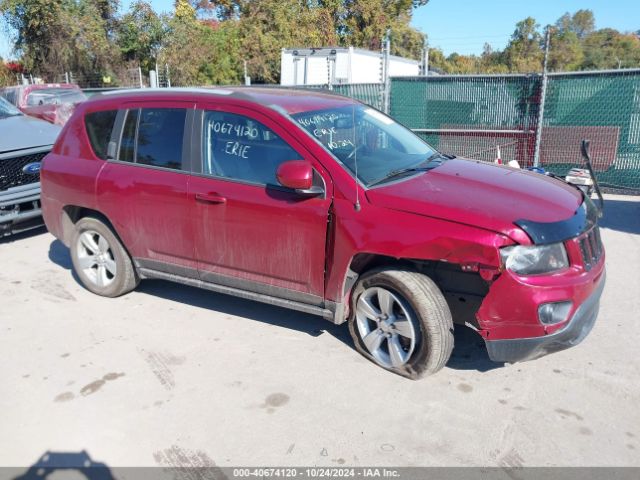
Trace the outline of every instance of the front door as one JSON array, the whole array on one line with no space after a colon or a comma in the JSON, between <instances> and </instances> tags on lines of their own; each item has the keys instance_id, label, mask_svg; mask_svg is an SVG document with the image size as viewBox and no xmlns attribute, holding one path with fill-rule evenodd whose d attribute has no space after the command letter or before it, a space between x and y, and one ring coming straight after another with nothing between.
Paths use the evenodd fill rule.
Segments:
<instances>
[{"instance_id":1,"label":"front door","mask_svg":"<svg viewBox=\"0 0 640 480\"><path fill-rule=\"evenodd\" d=\"M205 106L200 121L195 122L202 145L202 159L201 174L192 176L189 190L194 209L195 247L200 275L203 280L308 303L321 304L324 294L325 248L328 212L331 201L332 187L329 176L302 146L281 127L264 115L238 107ZM316 180L325 190L325 195L311 198L305 198L277 184L276 169L283 161L305 159L314 165Z\"/></svg>"}]
</instances>

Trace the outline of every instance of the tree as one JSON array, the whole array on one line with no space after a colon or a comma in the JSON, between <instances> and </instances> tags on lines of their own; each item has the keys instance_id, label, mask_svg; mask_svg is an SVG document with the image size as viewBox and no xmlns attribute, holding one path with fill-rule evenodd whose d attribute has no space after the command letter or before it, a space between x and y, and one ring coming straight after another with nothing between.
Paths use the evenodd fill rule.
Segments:
<instances>
[{"instance_id":1,"label":"tree","mask_svg":"<svg viewBox=\"0 0 640 480\"><path fill-rule=\"evenodd\" d=\"M575 31L555 28L551 28L550 33L550 42L548 68L551 71L570 71L579 69L584 59L583 45Z\"/></svg>"},{"instance_id":2,"label":"tree","mask_svg":"<svg viewBox=\"0 0 640 480\"><path fill-rule=\"evenodd\" d=\"M9 69L5 64L2 58L0 56L0 87L6 86L10 85L15 84L15 78Z\"/></svg>"},{"instance_id":3,"label":"tree","mask_svg":"<svg viewBox=\"0 0 640 480\"><path fill-rule=\"evenodd\" d=\"M31 0L27 1L9 0L0 0L0 12L8 25L15 33L15 49L22 54L27 68L32 68L43 64L55 54L55 48L60 42L62 34L60 21L64 7L63 0Z\"/></svg>"},{"instance_id":4,"label":"tree","mask_svg":"<svg viewBox=\"0 0 640 480\"><path fill-rule=\"evenodd\" d=\"M412 9L428 4L428 0L399 0L395 1L381 0L322 0L317 3L331 18L339 39L340 45L360 47L378 51L381 47L381 42L387 30L391 30L393 39L395 32L395 39L392 43L392 53L418 58L424 41L424 36L410 25Z\"/></svg>"},{"instance_id":5,"label":"tree","mask_svg":"<svg viewBox=\"0 0 640 480\"><path fill-rule=\"evenodd\" d=\"M424 42L424 36L410 25L412 8L425 4L427 0L402 0L393 2L386 0L319 0L315 1L281 0L242 1L220 1L211 3L217 12L222 12L223 22L237 22L241 33L242 58L248 60L250 76L259 82L277 82L279 78L281 48L335 46L352 46L379 51L384 37L389 29L391 36L392 53L419 59Z\"/></svg>"},{"instance_id":6,"label":"tree","mask_svg":"<svg viewBox=\"0 0 640 480\"><path fill-rule=\"evenodd\" d=\"M584 45L584 53L585 57L581 67L584 69L602 69L635 68L640 67L640 38L633 34L623 34L613 29L606 28L594 32L585 38Z\"/></svg>"},{"instance_id":7,"label":"tree","mask_svg":"<svg viewBox=\"0 0 640 480\"><path fill-rule=\"evenodd\" d=\"M576 34L577 37L582 40L588 35L594 32L595 28L595 18L593 12L587 9L580 9L571 16L565 29ZM565 16L569 14L564 15L559 21L566 22Z\"/></svg>"},{"instance_id":8,"label":"tree","mask_svg":"<svg viewBox=\"0 0 640 480\"><path fill-rule=\"evenodd\" d=\"M512 72L538 72L542 70L543 55L542 46L542 37L539 31L539 27L534 18L529 17L516 24L516 28L507 47L504 52L506 64Z\"/></svg>"},{"instance_id":9,"label":"tree","mask_svg":"<svg viewBox=\"0 0 640 480\"><path fill-rule=\"evenodd\" d=\"M449 73L447 60L442 50L438 48L429 48L429 70L435 70L444 72Z\"/></svg>"},{"instance_id":10,"label":"tree","mask_svg":"<svg viewBox=\"0 0 640 480\"><path fill-rule=\"evenodd\" d=\"M239 33L237 22L203 22L197 18L195 9L185 0L176 2L176 9L173 16L167 20L167 30L161 45L159 57L161 63L169 65L172 84L183 86L239 83L241 78Z\"/></svg>"},{"instance_id":11,"label":"tree","mask_svg":"<svg viewBox=\"0 0 640 480\"><path fill-rule=\"evenodd\" d=\"M458 74L471 74L479 72L479 58L473 55L467 56L454 53L447 57L447 73Z\"/></svg>"},{"instance_id":12,"label":"tree","mask_svg":"<svg viewBox=\"0 0 640 480\"><path fill-rule=\"evenodd\" d=\"M338 38L331 18L324 10L296 0L263 0L248 3L239 20L227 20L237 23L240 34L241 50L240 55L242 59L247 61L250 75L257 83L274 83L279 81L281 49L288 47L319 47L338 44ZM293 17L296 21L292 22Z\"/></svg>"},{"instance_id":13,"label":"tree","mask_svg":"<svg viewBox=\"0 0 640 480\"><path fill-rule=\"evenodd\" d=\"M494 51L488 43L485 43L482 54L479 61L479 71L492 74L508 73L509 69L505 63L504 54L500 51Z\"/></svg>"},{"instance_id":14,"label":"tree","mask_svg":"<svg viewBox=\"0 0 640 480\"><path fill-rule=\"evenodd\" d=\"M149 3L139 0L132 4L129 11L119 20L117 27L117 42L124 61L135 62L140 65L143 71L147 72L154 67L166 30L163 20L157 15Z\"/></svg>"},{"instance_id":15,"label":"tree","mask_svg":"<svg viewBox=\"0 0 640 480\"><path fill-rule=\"evenodd\" d=\"M109 15L108 5L118 5L112 1L96 2L89 0L0 0L0 14L15 33L15 48L21 55L27 71L52 79L68 70L83 74L93 73L105 70L113 57L113 48L110 42L110 34L108 20L104 17Z\"/></svg>"}]
</instances>

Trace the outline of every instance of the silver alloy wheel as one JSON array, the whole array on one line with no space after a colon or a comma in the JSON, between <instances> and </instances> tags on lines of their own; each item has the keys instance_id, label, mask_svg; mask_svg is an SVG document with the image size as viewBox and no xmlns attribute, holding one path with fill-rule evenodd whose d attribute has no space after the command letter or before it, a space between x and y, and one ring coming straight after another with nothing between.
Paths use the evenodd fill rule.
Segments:
<instances>
[{"instance_id":1,"label":"silver alloy wheel","mask_svg":"<svg viewBox=\"0 0 640 480\"><path fill-rule=\"evenodd\" d=\"M359 335L368 351L379 364L388 368L397 368L405 364L410 358L416 346L416 333L411 315L401 300L393 293L385 288L377 287L370 287L363 292L358 299L356 307L356 321Z\"/></svg>"},{"instance_id":2,"label":"silver alloy wheel","mask_svg":"<svg viewBox=\"0 0 640 480\"><path fill-rule=\"evenodd\" d=\"M80 235L76 246L77 252L78 267L91 282L100 287L105 287L111 284L115 279L117 272L116 262L113 253L109 244L105 237L93 230L87 230Z\"/></svg>"}]
</instances>

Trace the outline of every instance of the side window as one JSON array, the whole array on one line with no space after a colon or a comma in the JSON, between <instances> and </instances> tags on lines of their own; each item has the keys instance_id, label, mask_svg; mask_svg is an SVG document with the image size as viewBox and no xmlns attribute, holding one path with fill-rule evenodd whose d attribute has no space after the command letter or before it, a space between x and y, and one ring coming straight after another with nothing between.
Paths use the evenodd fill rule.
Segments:
<instances>
[{"instance_id":1,"label":"side window","mask_svg":"<svg viewBox=\"0 0 640 480\"><path fill-rule=\"evenodd\" d=\"M139 113L139 109L127 111L124 126L120 143L120 148L118 156L118 160L128 162L135 162L135 145Z\"/></svg>"},{"instance_id":2,"label":"side window","mask_svg":"<svg viewBox=\"0 0 640 480\"><path fill-rule=\"evenodd\" d=\"M138 121L136 149L136 163L174 169L182 169L182 151L186 110L177 108L140 109Z\"/></svg>"},{"instance_id":3,"label":"side window","mask_svg":"<svg viewBox=\"0 0 640 480\"><path fill-rule=\"evenodd\" d=\"M182 150L186 110L178 108L159 108L155 109L132 109L127 111L121 136L118 157L119 161L136 163L174 169L182 169Z\"/></svg>"},{"instance_id":4,"label":"side window","mask_svg":"<svg viewBox=\"0 0 640 480\"><path fill-rule=\"evenodd\" d=\"M89 113L85 117L85 126L89 139L93 151L97 157L106 160L107 156L107 149L117 112L116 110L110 110L108 111L101 111Z\"/></svg>"},{"instance_id":5,"label":"side window","mask_svg":"<svg viewBox=\"0 0 640 480\"><path fill-rule=\"evenodd\" d=\"M235 179L256 183L277 185L276 172L279 165L285 161L299 159L303 157L271 130L262 124L242 115L213 111L205 111L203 126L203 173L210 175Z\"/></svg>"}]
</instances>

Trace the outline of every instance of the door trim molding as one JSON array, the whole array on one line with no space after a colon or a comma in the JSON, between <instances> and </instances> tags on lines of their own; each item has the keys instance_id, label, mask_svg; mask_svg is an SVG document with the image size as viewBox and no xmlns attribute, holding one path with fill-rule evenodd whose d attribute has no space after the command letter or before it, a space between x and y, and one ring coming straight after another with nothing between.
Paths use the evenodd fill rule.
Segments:
<instances>
[{"instance_id":1,"label":"door trim molding","mask_svg":"<svg viewBox=\"0 0 640 480\"><path fill-rule=\"evenodd\" d=\"M335 323L334 319L335 315L334 311L323 307L279 297L250 291L229 286L204 281L199 279L152 269L139 266L138 271L143 278L151 279L149 278L166 280L229 295L291 309L314 315L320 316Z\"/></svg>"},{"instance_id":2,"label":"door trim molding","mask_svg":"<svg viewBox=\"0 0 640 480\"><path fill-rule=\"evenodd\" d=\"M238 278L208 272L204 272L200 278L201 273L192 268L151 259L135 258L133 260L138 272L143 279L162 279L221 293L304 312L322 317L336 324L343 324L346 320L346 307L344 303L326 300L319 296L284 288Z\"/></svg>"},{"instance_id":3,"label":"door trim molding","mask_svg":"<svg viewBox=\"0 0 640 480\"><path fill-rule=\"evenodd\" d=\"M136 258L134 260L138 268L152 270L188 278L192 278L200 280L206 283L214 284L268 296L281 298L318 307L323 307L325 301L322 297L304 292L254 281L207 271L199 271L193 268L183 266L158 260L150 259Z\"/></svg>"}]
</instances>

